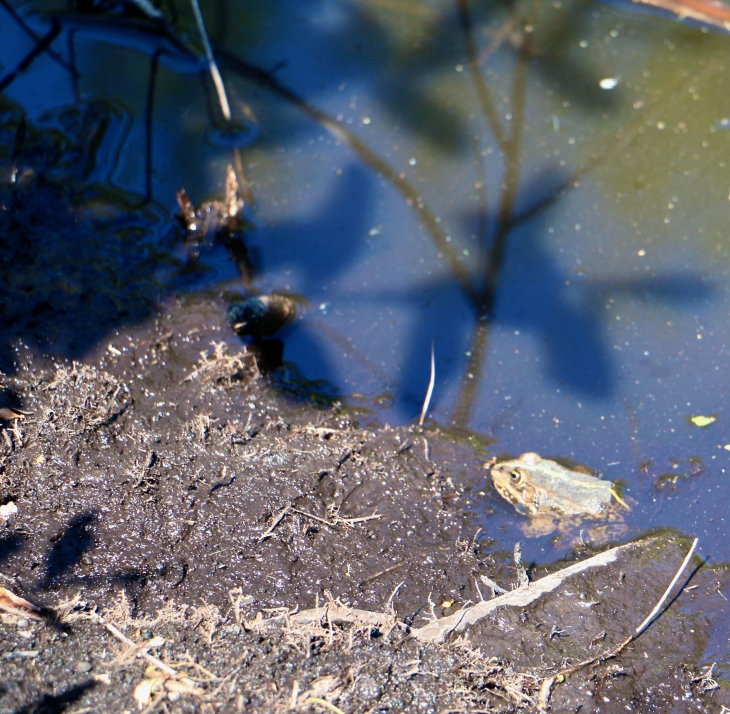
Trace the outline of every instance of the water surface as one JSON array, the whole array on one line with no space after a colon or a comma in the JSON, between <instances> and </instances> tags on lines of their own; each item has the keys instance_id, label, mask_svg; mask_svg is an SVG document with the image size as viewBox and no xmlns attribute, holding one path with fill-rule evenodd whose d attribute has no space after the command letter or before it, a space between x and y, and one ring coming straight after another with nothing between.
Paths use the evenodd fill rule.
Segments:
<instances>
[{"instance_id":1,"label":"water surface","mask_svg":"<svg viewBox=\"0 0 730 714\"><path fill-rule=\"evenodd\" d=\"M590 465L612 480L620 479L635 505L627 519L633 531L668 526L699 536L701 547L716 561L728 560L726 482L730 474L728 320L730 95L727 34L627 5L592 2L489 3L370 0L362 2L208 2L202 6L239 129L233 140L221 139L221 119L189 8L165 9L170 31L129 13L70 13L56 2L13 3L14 13L0 7L5 94L39 127L66 129L70 108L88 113L96 105L104 118L87 179L132 198L151 215L147 228L161 249L181 257L185 252L168 236L176 209L175 192L183 185L196 203L220 196L235 143L254 202L247 210L257 227L248 237L257 268L255 290L293 292L307 299L301 318L283 334L285 355L309 380L323 379L383 424L415 421L428 385L431 343L435 350L436 384L429 417L440 425L468 429L493 439L484 457L533 451ZM176 289L242 291L239 272L222 247L210 246L201 252L202 270L183 279L168 268L159 272ZM485 529L508 545L520 537L519 521L484 483ZM58 23L58 36L11 79L37 43L17 26L18 17L40 38ZM526 557L544 561L564 551L545 537L525 544ZM698 415L716 419L704 429L690 420Z\"/></svg>"}]
</instances>

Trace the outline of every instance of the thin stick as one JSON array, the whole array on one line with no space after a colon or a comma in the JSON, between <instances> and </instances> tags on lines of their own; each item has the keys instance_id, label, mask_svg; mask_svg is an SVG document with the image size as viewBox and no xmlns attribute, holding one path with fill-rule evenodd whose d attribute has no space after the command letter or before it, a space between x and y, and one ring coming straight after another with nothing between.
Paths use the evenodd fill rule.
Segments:
<instances>
[{"instance_id":1,"label":"thin stick","mask_svg":"<svg viewBox=\"0 0 730 714\"><path fill-rule=\"evenodd\" d=\"M258 538L258 542L261 542L267 538L270 537L274 530L278 525L284 517L292 508L291 504L288 504L276 515L270 527Z\"/></svg>"},{"instance_id":2,"label":"thin stick","mask_svg":"<svg viewBox=\"0 0 730 714\"><path fill-rule=\"evenodd\" d=\"M379 519L383 517L382 514L372 514L371 516L367 516L352 518L347 518L338 516L334 522L295 508L291 508L291 511L298 514L322 523L331 527L335 527L338 525L343 523L347 525Z\"/></svg>"},{"instance_id":3,"label":"thin stick","mask_svg":"<svg viewBox=\"0 0 730 714\"><path fill-rule=\"evenodd\" d=\"M430 377L430 381L424 401L419 421L419 427L423 426L424 421L430 402L432 396L435 383L435 364L434 343L432 338L431 349L431 361L430 366L431 370Z\"/></svg>"},{"instance_id":4,"label":"thin stick","mask_svg":"<svg viewBox=\"0 0 730 714\"><path fill-rule=\"evenodd\" d=\"M344 523L348 525L380 519L384 516L381 514L374 513L370 516L354 517L351 518L347 517L337 516L337 520L335 521L335 525L338 523Z\"/></svg>"},{"instance_id":5,"label":"thin stick","mask_svg":"<svg viewBox=\"0 0 730 714\"><path fill-rule=\"evenodd\" d=\"M405 561L403 561L394 565L384 569L377 573L368 577L359 583L358 586L361 586L370 582L388 573L400 568L405 565Z\"/></svg>"},{"instance_id":6,"label":"thin stick","mask_svg":"<svg viewBox=\"0 0 730 714\"><path fill-rule=\"evenodd\" d=\"M213 55L212 50L205 27L201 11L197 0L190 0L203 45L210 72L217 94L223 116L226 122L230 124L232 117L230 107L224 85L217 64Z\"/></svg>"},{"instance_id":7,"label":"thin stick","mask_svg":"<svg viewBox=\"0 0 730 714\"><path fill-rule=\"evenodd\" d=\"M660 609L688 564L694 552L698 542L698 538L695 538L690 550L684 560L681 566L660 600L649 615L636 630L635 637L637 637L651 622L656 614Z\"/></svg>"},{"instance_id":8,"label":"thin stick","mask_svg":"<svg viewBox=\"0 0 730 714\"><path fill-rule=\"evenodd\" d=\"M393 606L393 600L396 595L400 589L405 583L405 581L401 581L393 590L388 599L386 605L386 609L389 609L395 615L395 610Z\"/></svg>"},{"instance_id":9,"label":"thin stick","mask_svg":"<svg viewBox=\"0 0 730 714\"><path fill-rule=\"evenodd\" d=\"M136 656L143 658L163 672L175 678L179 678L178 672L144 650L136 652ZM113 625L109 623L105 623L105 628L118 639L134 649L139 648L139 644L128 638L119 630Z\"/></svg>"},{"instance_id":10,"label":"thin stick","mask_svg":"<svg viewBox=\"0 0 730 714\"><path fill-rule=\"evenodd\" d=\"M565 668L543 680L538 697L538 710L542 711L547 709L553 685L559 677L563 678L578 671L584 667L616 657L622 650L639 637L642 632L646 629L658 612L689 562L698 542L698 538L696 538L678 571L661 598L648 617L641 623L635 632L614 648L570 667Z\"/></svg>"}]
</instances>

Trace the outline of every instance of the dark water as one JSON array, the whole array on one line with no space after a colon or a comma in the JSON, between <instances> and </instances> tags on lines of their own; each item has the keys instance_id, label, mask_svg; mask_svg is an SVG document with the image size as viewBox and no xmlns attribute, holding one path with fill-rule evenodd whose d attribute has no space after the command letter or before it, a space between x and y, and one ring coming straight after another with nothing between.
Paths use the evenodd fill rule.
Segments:
<instances>
[{"instance_id":1,"label":"dark water","mask_svg":"<svg viewBox=\"0 0 730 714\"><path fill-rule=\"evenodd\" d=\"M258 227L249 236L258 290L296 292L308 301L300 319L284 333L285 355L308 379L324 379L383 422L406 423L417 418L427 386L432 340L436 358L436 383L430 418L492 437L495 455L531 450L588 464L612 480L620 479L636 505L627 520L634 529L669 526L700 537L700 547L717 562L727 560L727 480L730 476L728 321L730 102L727 35L624 5L589 2L507 3L388 1L208 3L202 7L229 95L238 133L226 137L189 6L166 7L168 30L121 6L71 11L64 3L28 2L0 8L0 62L9 117L22 113L33 126L88 136L84 179L140 208L137 220L154 251L141 275L160 290L238 290L242 280L222 246L203 247L200 271L183 274L169 260L185 258L174 234L175 192L184 186L196 204L222 195L225 170L237 148L254 202L247 210ZM505 525L505 543L520 537L513 515L489 496L496 509L484 526ZM540 560L556 554L546 538L526 543L526 556ZM103 340L125 317L100 322L92 339ZM18 22L40 38L53 31L48 50L33 54L37 42ZM696 415L716 418L704 428L689 421ZM92 338L72 348L82 353Z\"/></svg>"}]
</instances>

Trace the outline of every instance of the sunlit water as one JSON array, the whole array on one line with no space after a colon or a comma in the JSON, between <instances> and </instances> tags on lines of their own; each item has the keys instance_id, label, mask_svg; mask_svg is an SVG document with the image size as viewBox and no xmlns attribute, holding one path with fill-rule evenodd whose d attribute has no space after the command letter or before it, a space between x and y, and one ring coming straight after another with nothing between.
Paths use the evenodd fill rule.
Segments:
<instances>
[{"instance_id":1,"label":"sunlit water","mask_svg":"<svg viewBox=\"0 0 730 714\"><path fill-rule=\"evenodd\" d=\"M220 113L201 59L149 29L141 34L120 17L58 15L62 30L51 46L63 61L77 68L79 97L103 102L111 114L90 178L153 201L161 245L174 219L176 191L183 185L196 203L220 195L233 144L240 144L243 167L255 201L248 214L260 227L249 237L258 267L256 289L302 294L309 302L300 319L284 333L285 356L309 379L326 379L354 404L372 409L383 424L415 421L428 385L431 343L436 356L436 385L429 417L493 437L493 454L504 455L530 450L591 465L610 480L621 479L635 507L626 518L635 530L669 525L699 537L701 548L717 562L730 557L726 535L730 470L728 240L730 201L730 37L626 6L583 2L524 3L511 7L487 3L393 1L300 3L292 2L209 3L203 8L241 133L226 141L213 126ZM74 103L74 76L57 59L42 53L4 91L40 126L58 126L62 110ZM202 251L207 271L185 288L236 290L240 277L222 247ZM31 51L35 43L4 13L0 63L7 74ZM515 517L487 488L484 498L496 508L483 522L488 531L507 523L504 544L521 537ZM16 3L19 13L40 37L48 31L51 3ZM188 8L182 7L175 25L189 47L201 50ZM525 544L526 557L544 560L557 554L546 537ZM716 419L704 429L689 420L697 415ZM144 154L151 139L149 174Z\"/></svg>"}]
</instances>

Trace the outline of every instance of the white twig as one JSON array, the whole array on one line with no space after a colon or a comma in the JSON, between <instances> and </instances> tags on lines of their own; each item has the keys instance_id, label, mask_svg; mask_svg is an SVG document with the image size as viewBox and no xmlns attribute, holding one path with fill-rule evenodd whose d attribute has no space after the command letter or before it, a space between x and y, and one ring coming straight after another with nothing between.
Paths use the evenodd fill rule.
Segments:
<instances>
[{"instance_id":1,"label":"white twig","mask_svg":"<svg viewBox=\"0 0 730 714\"><path fill-rule=\"evenodd\" d=\"M423 426L423 424L430 402L432 396L435 383L435 363L434 344L432 339L431 350L431 359L430 366L431 370L430 377L430 381L424 401L419 421L419 426Z\"/></svg>"},{"instance_id":2,"label":"white twig","mask_svg":"<svg viewBox=\"0 0 730 714\"><path fill-rule=\"evenodd\" d=\"M652 611L636 630L635 636L638 636L651 622L666 600L672 589L678 580L688 564L694 552L698 542L698 538L695 538L691 548L684 560L680 568L661 598Z\"/></svg>"},{"instance_id":3,"label":"white twig","mask_svg":"<svg viewBox=\"0 0 730 714\"><path fill-rule=\"evenodd\" d=\"M143 658L166 674L173 677L178 677L178 672L166 664L156 657L150 654L144 649L139 650L139 645L135 642L124 635L120 630L110 623L104 623L105 628L118 639L129 646L138 650L136 655Z\"/></svg>"},{"instance_id":4,"label":"white twig","mask_svg":"<svg viewBox=\"0 0 730 714\"><path fill-rule=\"evenodd\" d=\"M291 504L289 504L281 509L278 514L274 517L272 522L268 529L258 538L258 542L261 542L266 539L270 537L277 526L281 521L284 517L292 508Z\"/></svg>"},{"instance_id":5,"label":"white twig","mask_svg":"<svg viewBox=\"0 0 730 714\"><path fill-rule=\"evenodd\" d=\"M232 118L230 107L224 85L217 64L213 55L212 50L205 27L201 11L197 0L190 0L203 45L210 72L217 94L223 116L226 122L230 123Z\"/></svg>"}]
</instances>

